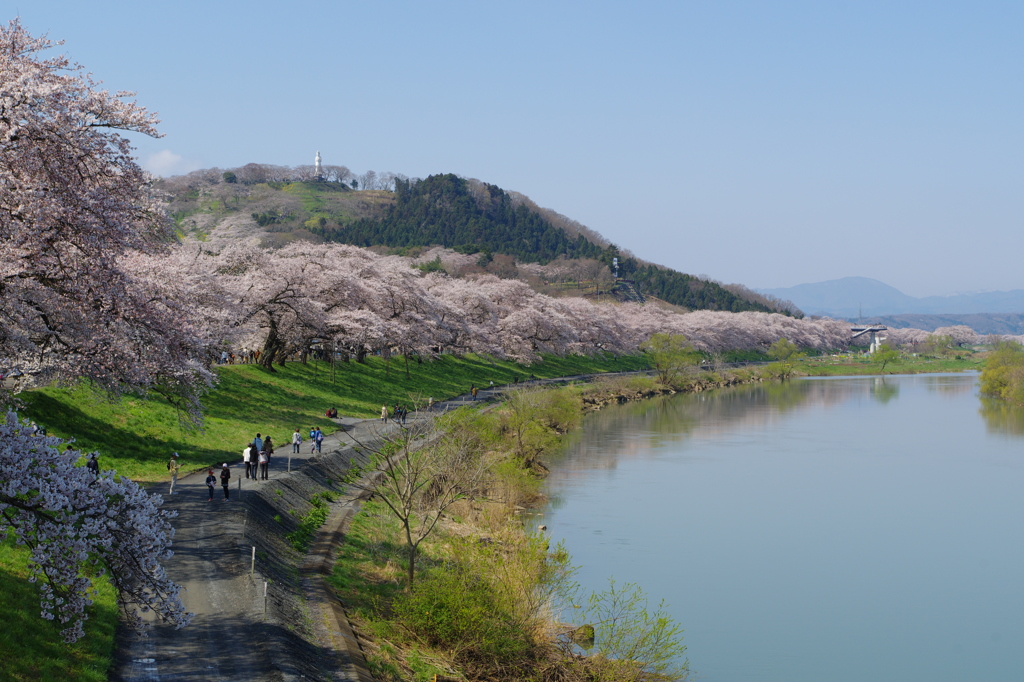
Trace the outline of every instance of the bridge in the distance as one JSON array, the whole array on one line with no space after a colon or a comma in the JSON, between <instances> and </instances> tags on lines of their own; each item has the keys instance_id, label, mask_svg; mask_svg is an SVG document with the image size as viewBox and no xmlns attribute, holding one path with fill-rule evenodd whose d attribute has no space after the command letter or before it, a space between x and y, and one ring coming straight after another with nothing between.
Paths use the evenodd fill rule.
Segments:
<instances>
[{"instance_id":1,"label":"bridge in the distance","mask_svg":"<svg viewBox=\"0 0 1024 682\"><path fill-rule=\"evenodd\" d=\"M869 332L871 340L869 352L874 353L886 338L878 336L880 332L887 331L887 327L883 325L859 325L851 327L852 336L851 340Z\"/></svg>"}]
</instances>

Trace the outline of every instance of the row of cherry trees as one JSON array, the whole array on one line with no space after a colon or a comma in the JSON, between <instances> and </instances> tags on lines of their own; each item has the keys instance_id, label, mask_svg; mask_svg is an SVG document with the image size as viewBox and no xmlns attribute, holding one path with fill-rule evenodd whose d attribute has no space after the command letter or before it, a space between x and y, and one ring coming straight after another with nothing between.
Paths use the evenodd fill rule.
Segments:
<instances>
[{"instance_id":1,"label":"row of cherry trees","mask_svg":"<svg viewBox=\"0 0 1024 682\"><path fill-rule=\"evenodd\" d=\"M442 352L483 353L530 363L543 354L634 353L654 332L685 334L700 350L712 351L765 348L782 337L807 348L837 348L849 342L848 324L830 320L800 320L778 314L699 311L681 314L650 305L593 303L580 298L554 298L535 292L525 282L486 275L456 278L440 273L423 274L408 258L378 255L368 250L344 245L297 242L272 252L251 244L212 244L206 242L180 244L169 255L138 256L132 266L169 290L175 288L196 304L192 312L206 324L203 336L235 349L261 350L260 363L272 368L272 364L321 344L358 359L372 353L429 356Z\"/></svg>"}]
</instances>

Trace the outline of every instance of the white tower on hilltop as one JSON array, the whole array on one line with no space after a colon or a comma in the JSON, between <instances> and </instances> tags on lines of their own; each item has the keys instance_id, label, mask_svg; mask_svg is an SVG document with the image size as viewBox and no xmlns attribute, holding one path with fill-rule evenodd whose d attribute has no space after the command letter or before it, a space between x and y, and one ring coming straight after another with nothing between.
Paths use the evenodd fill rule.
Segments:
<instances>
[{"instance_id":1,"label":"white tower on hilltop","mask_svg":"<svg viewBox=\"0 0 1024 682\"><path fill-rule=\"evenodd\" d=\"M318 180L323 178L322 161L321 156L319 151L317 151L315 159L315 175Z\"/></svg>"}]
</instances>

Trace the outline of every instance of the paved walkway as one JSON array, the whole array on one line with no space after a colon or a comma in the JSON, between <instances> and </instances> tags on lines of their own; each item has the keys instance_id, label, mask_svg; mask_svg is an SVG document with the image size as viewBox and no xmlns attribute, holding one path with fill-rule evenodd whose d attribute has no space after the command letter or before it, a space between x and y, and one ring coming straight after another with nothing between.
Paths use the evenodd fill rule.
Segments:
<instances>
[{"instance_id":1,"label":"paved walkway","mask_svg":"<svg viewBox=\"0 0 1024 682\"><path fill-rule=\"evenodd\" d=\"M155 484L149 489L164 496L164 508L179 512L175 522L174 556L164 564L169 576L183 587L183 600L187 610L196 614L191 624L180 631L156 622L146 635L126 632L118 646L118 656L112 679L128 682L183 680L230 680L247 681L301 679L301 675L283 670L273 647L265 645L279 627L264 621L263 583L258 573L251 575L251 545L245 541L246 497L251 491L288 475L289 465L296 471L313 456L308 439L309 423L302 427L305 440L298 454L293 454L291 443L276 444L267 483L245 478L244 465L238 460L229 463L232 474L229 501L225 502L219 482L209 503L205 469L179 478L174 496L168 494L167 484ZM343 418L338 420L318 419L321 426L329 420L344 427L324 439L322 453L344 452L357 442L367 444L384 432L393 432L396 427L390 418L386 426L378 419ZM435 404L432 412L436 414L474 402L469 394ZM196 465L183 452L182 465L186 470ZM356 676L343 673L334 679L357 680ZM481 401L497 392L480 391ZM352 500L342 500L337 506L351 505ZM409 421L422 418L412 414Z\"/></svg>"},{"instance_id":2,"label":"paved walkway","mask_svg":"<svg viewBox=\"0 0 1024 682\"><path fill-rule=\"evenodd\" d=\"M257 486L268 485L245 478L244 467L239 460L229 463L232 473L231 498L226 503L218 480L213 502L209 502L204 470L180 478L175 495L167 495L165 484L151 486L151 491L164 494L164 507L178 512L173 557L164 564L169 576L183 587L183 599L187 610L197 614L190 625L180 630L156 623L145 637L129 632L120 640L112 679L128 682L183 680L267 681L282 682L304 678L297 668L286 665L287 653L279 649L292 635L283 632L287 625L264 618L265 605L258 556L256 576L251 574L252 548L245 538L246 496ZM324 454L339 450L345 456L354 442L368 443L383 432L397 428L390 420L386 427L377 419L345 418L337 421L345 428L326 437L322 447ZM290 456L292 469L300 469L311 456L308 439L297 454L291 454L291 443L276 444L270 471L270 483L287 476ZM471 395L467 394L434 405L432 412L437 414L475 402ZM514 387L498 386L481 389L476 402L484 401ZM345 664L333 676L334 680L359 680ZM519 387L589 378L582 376L522 383ZM354 495L335 504L335 513L346 505L354 506ZM182 464L185 469L197 465L183 452ZM305 438L311 424L303 424ZM331 655L325 647L323 656Z\"/></svg>"}]
</instances>

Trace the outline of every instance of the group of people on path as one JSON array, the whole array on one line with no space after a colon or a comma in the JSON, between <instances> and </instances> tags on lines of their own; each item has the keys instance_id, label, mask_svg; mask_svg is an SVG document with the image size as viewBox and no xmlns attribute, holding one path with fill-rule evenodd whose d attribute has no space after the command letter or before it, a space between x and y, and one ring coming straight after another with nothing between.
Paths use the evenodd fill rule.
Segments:
<instances>
[{"instance_id":1,"label":"group of people on path","mask_svg":"<svg viewBox=\"0 0 1024 682\"><path fill-rule=\"evenodd\" d=\"M264 440L261 433L257 433L253 440L243 451L243 462L245 466L245 476L254 480L269 480L269 465L274 452L272 437L268 434Z\"/></svg>"},{"instance_id":2,"label":"group of people on path","mask_svg":"<svg viewBox=\"0 0 1024 682\"><path fill-rule=\"evenodd\" d=\"M381 422L387 424L389 417L397 424L405 425L408 415L407 408L396 403L392 412L389 413L388 406L383 403L381 410Z\"/></svg>"},{"instance_id":3,"label":"group of people on path","mask_svg":"<svg viewBox=\"0 0 1024 682\"><path fill-rule=\"evenodd\" d=\"M269 433L264 440L262 433L257 433L253 441L246 445L242 452L242 457L246 479L269 481L269 466L274 453L274 443ZM166 466L171 476L169 494L173 496L181 468L180 455L175 451ZM320 427L314 426L309 431L311 453L320 453L325 436ZM224 495L224 501L228 501L230 497L229 487L231 476L229 463L223 463L219 476ZM213 501L217 478L210 468L205 481L209 492L208 501ZM292 435L292 452L298 454L304 439L298 427ZM92 459L88 461L86 466L98 476L98 464L95 453Z\"/></svg>"},{"instance_id":4,"label":"group of people on path","mask_svg":"<svg viewBox=\"0 0 1024 682\"><path fill-rule=\"evenodd\" d=\"M173 495L177 494L174 489L176 485L181 468L180 458L178 452L173 452L167 467L171 474L171 478L169 494ZM224 463L221 468L220 479L224 494L224 501L229 501L229 487L231 475L230 469L228 463ZM213 501L214 491L217 479L214 475L214 470L209 468L206 483L209 492L208 501ZM94 458L86 465L91 469L98 471L98 462L93 469Z\"/></svg>"},{"instance_id":5,"label":"group of people on path","mask_svg":"<svg viewBox=\"0 0 1024 682\"><path fill-rule=\"evenodd\" d=\"M325 436L322 431L318 426L310 427L309 435L310 443L310 454L321 452L323 443ZM299 453L303 438L298 427L292 435L293 453Z\"/></svg>"},{"instance_id":6,"label":"group of people on path","mask_svg":"<svg viewBox=\"0 0 1024 682\"><path fill-rule=\"evenodd\" d=\"M226 351L222 351L221 356L221 364L255 364L259 359L261 353L259 350L253 351L247 350L243 350L237 353Z\"/></svg>"},{"instance_id":7,"label":"group of people on path","mask_svg":"<svg viewBox=\"0 0 1024 682\"><path fill-rule=\"evenodd\" d=\"M228 463L223 463L220 473L220 480L223 490L224 496L223 501L229 501L229 487L231 475L230 469ZM209 469L206 483L209 493L208 501L213 502L214 492L217 479L214 475L213 469Z\"/></svg>"}]
</instances>

